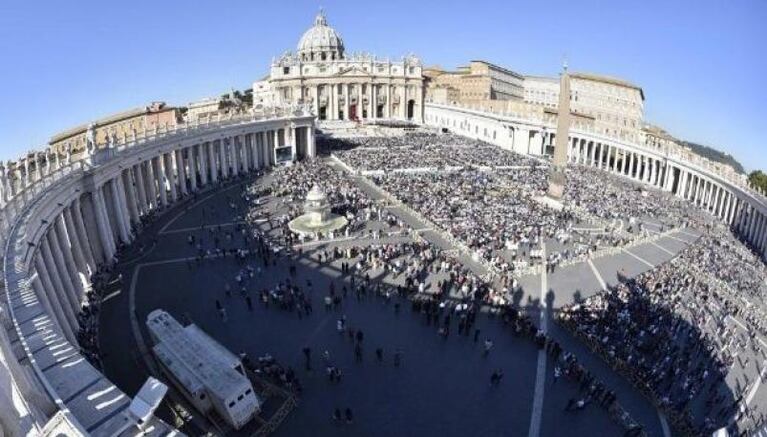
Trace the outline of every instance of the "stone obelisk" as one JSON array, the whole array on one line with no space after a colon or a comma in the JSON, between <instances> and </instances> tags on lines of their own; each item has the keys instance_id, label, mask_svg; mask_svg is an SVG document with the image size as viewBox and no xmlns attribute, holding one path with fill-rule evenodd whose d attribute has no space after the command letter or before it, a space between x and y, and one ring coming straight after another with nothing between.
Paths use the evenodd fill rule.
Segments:
<instances>
[{"instance_id":1,"label":"stone obelisk","mask_svg":"<svg viewBox=\"0 0 767 437\"><path fill-rule=\"evenodd\" d=\"M557 126L554 151L551 169L549 179L548 197L558 201L563 197L566 181L565 169L567 162L570 122L570 80L567 70L567 66L565 63L560 79L560 90L559 94Z\"/></svg>"}]
</instances>

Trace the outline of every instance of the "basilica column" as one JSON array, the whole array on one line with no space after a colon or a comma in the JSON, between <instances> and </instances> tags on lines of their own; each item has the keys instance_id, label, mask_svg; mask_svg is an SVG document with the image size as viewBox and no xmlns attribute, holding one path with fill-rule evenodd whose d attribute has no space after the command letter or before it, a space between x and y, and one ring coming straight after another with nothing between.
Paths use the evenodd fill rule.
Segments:
<instances>
[{"instance_id":1,"label":"basilica column","mask_svg":"<svg viewBox=\"0 0 767 437\"><path fill-rule=\"evenodd\" d=\"M401 99L400 109L401 119L403 120L407 120L407 104L408 100L407 89L407 85L406 83L402 85L401 89L402 101Z\"/></svg>"},{"instance_id":2,"label":"basilica column","mask_svg":"<svg viewBox=\"0 0 767 437\"><path fill-rule=\"evenodd\" d=\"M374 119L374 112L373 89L373 85L372 81L367 84L368 109L367 117L368 121Z\"/></svg>"},{"instance_id":3,"label":"basilica column","mask_svg":"<svg viewBox=\"0 0 767 437\"><path fill-rule=\"evenodd\" d=\"M309 157L316 157L316 148L313 127L310 125L306 127L307 135L307 153Z\"/></svg>"},{"instance_id":4,"label":"basilica column","mask_svg":"<svg viewBox=\"0 0 767 437\"><path fill-rule=\"evenodd\" d=\"M351 119L350 114L350 94L349 89L350 85L348 83L344 83L343 85L344 103L344 118L345 120L349 120Z\"/></svg>"},{"instance_id":5,"label":"basilica column","mask_svg":"<svg viewBox=\"0 0 767 437\"><path fill-rule=\"evenodd\" d=\"M371 118L374 120L378 118L378 112L377 114L378 104L378 88L376 84L371 83L371 96L372 114Z\"/></svg>"},{"instance_id":6,"label":"basilica column","mask_svg":"<svg viewBox=\"0 0 767 437\"><path fill-rule=\"evenodd\" d=\"M274 135L274 140L271 151L272 163L272 164L276 164L277 162L277 158L276 154L277 148L281 146L280 142L279 141L279 129L276 129L273 131ZM283 129L283 138L286 134L284 130ZM348 108L348 102L346 105L347 105Z\"/></svg>"}]
</instances>

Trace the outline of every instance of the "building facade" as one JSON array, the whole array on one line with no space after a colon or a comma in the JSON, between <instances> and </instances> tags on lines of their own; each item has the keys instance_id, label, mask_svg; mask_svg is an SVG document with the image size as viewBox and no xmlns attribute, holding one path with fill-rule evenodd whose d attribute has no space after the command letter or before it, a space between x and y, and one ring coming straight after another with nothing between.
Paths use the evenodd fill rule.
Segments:
<instances>
[{"instance_id":1,"label":"building facade","mask_svg":"<svg viewBox=\"0 0 767 437\"><path fill-rule=\"evenodd\" d=\"M82 125L53 136L49 142L50 146L59 154L65 155L69 149L74 154L82 153L85 149L86 143L86 136L88 129L92 127L95 131L96 147L103 147L110 142L125 141L138 136L142 136L147 132L152 132L156 129L168 130L173 128L182 121L179 108L168 106L163 102L153 102L148 106L127 111L103 118L87 125Z\"/></svg>"},{"instance_id":2,"label":"building facade","mask_svg":"<svg viewBox=\"0 0 767 437\"><path fill-rule=\"evenodd\" d=\"M624 80L584 73L571 73L571 107L573 113L580 114L594 118L594 127L598 133L632 141L640 140L643 123L643 116L644 94L641 88ZM558 104L559 94L558 78L527 76L524 80L524 100L529 103L543 106L549 108L556 108Z\"/></svg>"},{"instance_id":3,"label":"building facade","mask_svg":"<svg viewBox=\"0 0 767 437\"><path fill-rule=\"evenodd\" d=\"M457 96L457 103L464 104L470 104L492 100L523 100L523 84L524 78L521 74L482 60L475 60L470 62L468 66L461 66L455 71L445 71L438 67L426 68L423 75L427 78L427 99L437 100L444 97L444 88L453 89Z\"/></svg>"},{"instance_id":4,"label":"building facade","mask_svg":"<svg viewBox=\"0 0 767 437\"><path fill-rule=\"evenodd\" d=\"M424 98L421 60L414 56L407 56L397 62L365 54L347 55L342 38L328 23L324 13L320 12L316 17L313 26L304 33L299 42L296 53L286 53L272 62L267 87L260 81L254 83L254 107L257 95L264 100L272 99L278 104L310 104L320 120L335 120L370 121L380 119L406 120L421 124L423 118L423 104Z\"/></svg>"}]
</instances>

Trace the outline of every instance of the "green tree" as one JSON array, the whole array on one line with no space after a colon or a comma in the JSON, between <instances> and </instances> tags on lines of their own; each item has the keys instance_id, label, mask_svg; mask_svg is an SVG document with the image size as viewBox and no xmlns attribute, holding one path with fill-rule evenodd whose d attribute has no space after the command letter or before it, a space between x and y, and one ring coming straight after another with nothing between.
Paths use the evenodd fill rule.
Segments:
<instances>
[{"instance_id":1,"label":"green tree","mask_svg":"<svg viewBox=\"0 0 767 437\"><path fill-rule=\"evenodd\" d=\"M767 174L766 174L760 170L756 170L751 172L748 177L749 183L757 188L761 191L767 191Z\"/></svg>"}]
</instances>

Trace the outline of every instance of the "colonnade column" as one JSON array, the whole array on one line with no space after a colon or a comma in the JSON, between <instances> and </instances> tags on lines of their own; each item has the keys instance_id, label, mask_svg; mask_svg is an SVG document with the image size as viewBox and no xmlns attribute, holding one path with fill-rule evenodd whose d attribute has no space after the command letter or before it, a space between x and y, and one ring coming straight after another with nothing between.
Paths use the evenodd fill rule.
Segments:
<instances>
[{"instance_id":1,"label":"colonnade column","mask_svg":"<svg viewBox=\"0 0 767 437\"><path fill-rule=\"evenodd\" d=\"M151 203L151 208L158 209L158 192L156 183L157 177L157 164L155 158L152 158L145 162L146 174L145 172L146 188L147 188L146 192L148 199Z\"/></svg>"},{"instance_id":2,"label":"colonnade column","mask_svg":"<svg viewBox=\"0 0 767 437\"><path fill-rule=\"evenodd\" d=\"M115 244L108 217L106 212L106 208L102 192L101 193L102 187L98 187L93 193L93 198L94 216L96 220L99 232L100 239L104 249L105 262L110 263L114 258L116 251Z\"/></svg>"},{"instance_id":3,"label":"colonnade column","mask_svg":"<svg viewBox=\"0 0 767 437\"><path fill-rule=\"evenodd\" d=\"M236 178L240 173L240 161L238 142L238 136L232 136L230 140L230 160L232 164L232 173Z\"/></svg>"},{"instance_id":4,"label":"colonnade column","mask_svg":"<svg viewBox=\"0 0 767 437\"><path fill-rule=\"evenodd\" d=\"M42 249L45 257L46 265L53 269L54 275L57 279L54 283L63 289L63 293L69 306L76 315L80 309L78 294L74 287L72 279L69 274L65 263L61 249L49 228L49 230L41 241L44 242Z\"/></svg>"},{"instance_id":5,"label":"colonnade column","mask_svg":"<svg viewBox=\"0 0 767 437\"><path fill-rule=\"evenodd\" d=\"M189 163L190 181L192 191L196 191L199 187L198 186L198 163L197 153L199 149L199 144L187 148L188 160Z\"/></svg>"},{"instance_id":6,"label":"colonnade column","mask_svg":"<svg viewBox=\"0 0 767 437\"><path fill-rule=\"evenodd\" d=\"M42 248L35 260L35 267L42 286L41 294L46 294L57 316L62 323L59 324L66 338L73 344L77 344L76 339L76 333L79 328L77 321L77 317L69 303L62 294L57 292L57 288L54 287L51 277L52 272L48 268L46 259L50 258L44 255Z\"/></svg>"},{"instance_id":7,"label":"colonnade column","mask_svg":"<svg viewBox=\"0 0 767 437\"><path fill-rule=\"evenodd\" d=\"M196 146L197 147L199 167L201 185L208 185L208 171L207 173L208 166L209 154L207 150L207 143L201 143Z\"/></svg>"},{"instance_id":8,"label":"colonnade column","mask_svg":"<svg viewBox=\"0 0 767 437\"><path fill-rule=\"evenodd\" d=\"M82 246L87 249L85 251L94 272L98 264L106 261L105 251L106 245L98 244L99 238L99 234L97 222L94 215L95 209L92 194L89 196L85 196L75 199L74 205L73 217L80 233L82 238Z\"/></svg>"},{"instance_id":9,"label":"colonnade column","mask_svg":"<svg viewBox=\"0 0 767 437\"><path fill-rule=\"evenodd\" d=\"M164 165L163 160L164 162L163 155L161 155L152 159L153 166L153 170L154 178L156 182L160 200L160 204L164 209L168 204L166 185L163 169Z\"/></svg>"},{"instance_id":10,"label":"colonnade column","mask_svg":"<svg viewBox=\"0 0 767 437\"><path fill-rule=\"evenodd\" d=\"M180 192L182 196L186 196L188 194L187 181L188 178L187 173L186 160L184 156L185 149L181 148L176 150L176 163L177 173L179 184Z\"/></svg>"},{"instance_id":11,"label":"colonnade column","mask_svg":"<svg viewBox=\"0 0 767 437\"><path fill-rule=\"evenodd\" d=\"M216 160L215 147L216 141L212 141L207 143L208 149L208 161L205 165L209 165L210 171L210 177L211 183L215 184L218 180L218 168L216 164Z\"/></svg>"},{"instance_id":12,"label":"colonnade column","mask_svg":"<svg viewBox=\"0 0 767 437\"><path fill-rule=\"evenodd\" d=\"M81 277L81 273L78 269L82 268L77 265L73 255L74 248L65 229L63 215L61 214L54 219L54 223L49 232L55 240L55 244L61 249L66 270L75 292L78 305L84 301L86 288L90 278Z\"/></svg>"},{"instance_id":13,"label":"colonnade column","mask_svg":"<svg viewBox=\"0 0 767 437\"><path fill-rule=\"evenodd\" d=\"M149 211L148 203L146 193L145 187L144 164L142 161L133 167L133 171L134 181L136 189L138 199L140 214L146 215Z\"/></svg>"},{"instance_id":14,"label":"colonnade column","mask_svg":"<svg viewBox=\"0 0 767 437\"><path fill-rule=\"evenodd\" d=\"M116 177L110 181L110 185L112 198L112 202L114 213L118 227L120 238L124 243L130 242L130 236L129 225L127 224L126 215L123 209L120 192L119 182L120 178Z\"/></svg>"},{"instance_id":15,"label":"colonnade column","mask_svg":"<svg viewBox=\"0 0 767 437\"><path fill-rule=\"evenodd\" d=\"M174 157L175 153L172 151L162 155L163 159L163 174L167 183L168 187L170 191L170 203L174 202L178 199L177 182L176 174L174 170Z\"/></svg>"},{"instance_id":16,"label":"colonnade column","mask_svg":"<svg viewBox=\"0 0 767 437\"><path fill-rule=\"evenodd\" d=\"M95 266L90 263L89 257L86 253L86 248L83 247L82 240L78 227L71 209L74 206L70 205L70 207L65 208L63 212L63 218L69 240L73 250L73 254L79 270L84 277L83 282L85 290L90 289L90 280L91 276L95 270Z\"/></svg>"},{"instance_id":17,"label":"colonnade column","mask_svg":"<svg viewBox=\"0 0 767 437\"><path fill-rule=\"evenodd\" d=\"M227 140L228 139L224 138L218 141L219 145L220 170L222 179L226 179L229 174L229 166L227 162L226 154L227 144Z\"/></svg>"},{"instance_id":18,"label":"colonnade column","mask_svg":"<svg viewBox=\"0 0 767 437\"><path fill-rule=\"evenodd\" d=\"M123 195L126 199L128 214L129 212L129 222L132 224L136 224L140 223L139 211L137 195L134 185L132 168L130 167L123 171L122 175L121 184L124 190Z\"/></svg>"}]
</instances>

